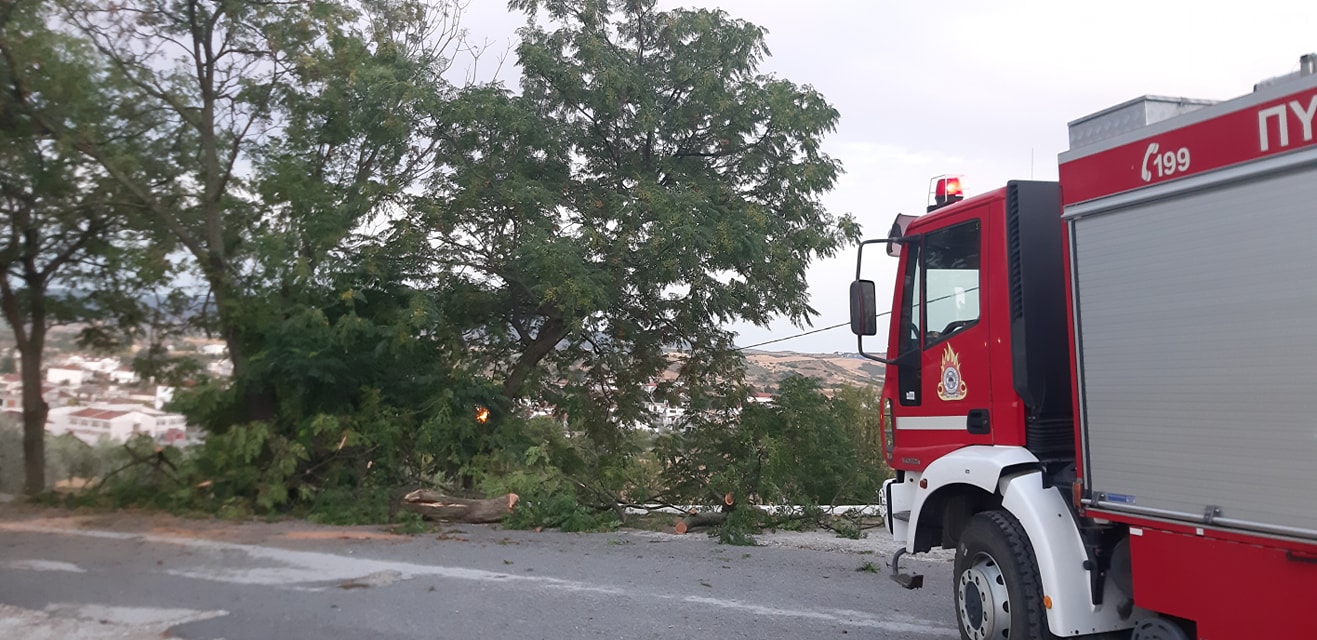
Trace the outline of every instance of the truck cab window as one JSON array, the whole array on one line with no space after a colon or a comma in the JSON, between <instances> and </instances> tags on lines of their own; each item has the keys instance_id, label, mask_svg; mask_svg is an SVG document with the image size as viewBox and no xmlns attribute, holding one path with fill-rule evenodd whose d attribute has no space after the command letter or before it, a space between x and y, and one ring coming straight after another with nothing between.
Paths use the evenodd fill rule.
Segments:
<instances>
[{"instance_id":1,"label":"truck cab window","mask_svg":"<svg viewBox=\"0 0 1317 640\"><path fill-rule=\"evenodd\" d=\"M980 224L978 219L927 233L923 247L925 306L925 332L923 344L927 348L977 323L980 316Z\"/></svg>"},{"instance_id":2,"label":"truck cab window","mask_svg":"<svg viewBox=\"0 0 1317 640\"><path fill-rule=\"evenodd\" d=\"M902 285L902 302L898 330L897 355L920 351L922 309L922 299L919 272L921 245L916 242L904 247L904 265ZM897 372L900 401L903 406L915 406L920 404L921 367L914 367L903 367Z\"/></svg>"}]
</instances>

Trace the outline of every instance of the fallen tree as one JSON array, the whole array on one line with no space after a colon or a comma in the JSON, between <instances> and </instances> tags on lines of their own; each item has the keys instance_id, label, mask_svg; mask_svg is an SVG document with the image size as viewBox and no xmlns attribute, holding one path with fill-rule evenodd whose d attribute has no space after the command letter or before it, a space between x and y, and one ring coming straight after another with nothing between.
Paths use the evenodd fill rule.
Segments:
<instances>
[{"instance_id":1,"label":"fallen tree","mask_svg":"<svg viewBox=\"0 0 1317 640\"><path fill-rule=\"evenodd\" d=\"M501 521L506 515L512 512L519 500L516 494L509 493L499 497L484 499L471 499L449 496L430 489L419 489L409 493L403 497L401 506L406 510L417 513L425 518L438 521L457 521L469 523L492 523Z\"/></svg>"},{"instance_id":2,"label":"fallen tree","mask_svg":"<svg viewBox=\"0 0 1317 640\"><path fill-rule=\"evenodd\" d=\"M707 512L700 512L691 514L685 518L676 522L674 526L674 532L678 534L683 534L692 531L719 526L725 522L728 515L728 511L711 511Z\"/></svg>"},{"instance_id":3,"label":"fallen tree","mask_svg":"<svg viewBox=\"0 0 1317 640\"><path fill-rule=\"evenodd\" d=\"M682 534L698 529L720 526L724 523L728 515L736 506L735 496L729 491L723 498L723 504L718 511L692 512L685 518L675 524L674 529L675 533Z\"/></svg>"}]
</instances>

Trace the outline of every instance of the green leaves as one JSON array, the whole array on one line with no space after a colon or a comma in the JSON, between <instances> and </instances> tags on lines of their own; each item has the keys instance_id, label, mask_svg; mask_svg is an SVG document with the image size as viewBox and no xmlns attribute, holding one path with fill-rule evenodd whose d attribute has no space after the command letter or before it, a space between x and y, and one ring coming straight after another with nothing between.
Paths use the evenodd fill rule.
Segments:
<instances>
[{"instance_id":1,"label":"green leaves","mask_svg":"<svg viewBox=\"0 0 1317 640\"><path fill-rule=\"evenodd\" d=\"M115 347L143 308L133 298L145 284L159 279L159 254L143 250L151 234L131 230L138 212L104 168L81 152L87 138L70 130L70 123L107 120L100 101L121 88L105 65L91 54L92 47L51 27L54 15L50 6L32 2L7 3L0 11L0 226L0 307L23 357L25 449L29 493L43 489L43 437L47 408L40 391L46 331L55 323L84 323L84 337L95 347Z\"/></svg>"},{"instance_id":2,"label":"green leaves","mask_svg":"<svg viewBox=\"0 0 1317 640\"><path fill-rule=\"evenodd\" d=\"M646 385L675 370L659 391L699 424L730 424L744 395L740 358L726 325L734 321L809 320L804 270L858 235L853 219L827 211L820 201L842 168L820 148L839 115L814 89L759 72L767 51L764 30L719 11L659 10L654 0L515 0L529 18L517 53L523 74L518 94L497 83L459 87L446 80L462 39L450 5L408 0L299 0L284 3L136 0L111 6L89 0L61 0L40 12L25 2L8 17L47 35L19 40L10 29L2 45L40 63L0 67L12 91L0 96L0 141L39 141L0 152L0 182L23 171L31 179L16 190L73 202L73 210L44 218L41 230L88 231L92 211L133 234L88 233L84 248L127 268L102 271L94 299L49 305L51 314L118 313L114 330L170 324L157 338L208 328L227 343L234 379L204 383L180 395L180 406L212 436L188 472L208 487L192 496L208 508L278 510L321 496L376 496L378 489L445 479L495 486L498 473L544 491L540 520L591 526L593 508L628 492L644 499L657 491L637 463L644 446L628 429L648 419ZM842 490L785 474L795 449L836 451L799 430L811 411L832 412L804 389L782 411L748 407L723 447L748 457L701 480L782 493L822 494ZM197 383L202 375L157 343L139 351L138 368L160 379ZM180 280L204 282L208 295L164 295L152 307L133 307L129 284L167 290ZM525 420L536 405L553 407L559 420ZM118 335L97 330L87 334L108 347ZM474 421L476 406L490 410L489 423Z\"/></svg>"},{"instance_id":3,"label":"green leaves","mask_svg":"<svg viewBox=\"0 0 1317 640\"><path fill-rule=\"evenodd\" d=\"M407 191L432 170L436 159L429 135L439 126L435 119L452 90L442 76L448 62L444 51L421 36L440 19L436 10L417 2L366 2L363 8L368 24L326 17L332 33L323 46L308 48L291 69L289 80L271 88L270 109L284 124L280 135L257 141L252 154L259 170L255 185L268 211L260 227L266 235L260 255L268 281L301 287L324 269L337 267L339 258L362 245L361 228L389 216L391 208L409 205Z\"/></svg>"},{"instance_id":4,"label":"green leaves","mask_svg":"<svg viewBox=\"0 0 1317 640\"><path fill-rule=\"evenodd\" d=\"M435 175L408 229L428 233L435 273L427 287L441 296L463 282L463 294L482 300L470 305L471 338L492 362L508 397L550 397L575 407L585 429L602 433L634 418L643 399L625 392L657 376L668 365L665 348L706 350L701 359L736 362L724 325L740 320L764 323L783 315L802 323L810 317L804 274L810 263L859 236L853 219L828 213L818 198L835 183L841 165L820 151L821 137L834 128L839 114L814 90L757 73L767 52L763 30L718 11L659 11L653 1L529 0L510 3L530 17L517 52L523 71L521 96L496 88L476 88L456 96L441 119L446 168ZM710 385L713 379L688 377L703 370L686 367L687 384ZM549 385L565 379L561 392Z\"/></svg>"},{"instance_id":5,"label":"green leaves","mask_svg":"<svg viewBox=\"0 0 1317 640\"><path fill-rule=\"evenodd\" d=\"M747 404L739 416L725 422L697 421L688 432L671 435L660 444L659 452L666 461L666 482L680 492L677 497L699 503L731 491L739 502L801 505L870 504L888 473L880 460L876 420L876 392L872 389L843 387L830 398L822 392L814 379L795 376L783 380L772 405Z\"/></svg>"}]
</instances>

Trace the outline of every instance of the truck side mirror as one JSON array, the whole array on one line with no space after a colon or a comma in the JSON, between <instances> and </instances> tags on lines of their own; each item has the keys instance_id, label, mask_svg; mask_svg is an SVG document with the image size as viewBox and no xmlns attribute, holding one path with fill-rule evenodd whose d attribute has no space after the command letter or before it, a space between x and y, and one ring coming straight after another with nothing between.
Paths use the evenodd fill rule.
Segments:
<instances>
[{"instance_id":1,"label":"truck side mirror","mask_svg":"<svg viewBox=\"0 0 1317 640\"><path fill-rule=\"evenodd\" d=\"M857 350L862 357L885 364L901 367L918 367L920 363L920 352L917 348L900 355L894 359L880 357L864 352L863 336L875 336L878 332L878 326L876 308L877 302L874 282L866 280L857 280L851 283L850 295L851 329L857 336Z\"/></svg>"},{"instance_id":2,"label":"truck side mirror","mask_svg":"<svg viewBox=\"0 0 1317 640\"><path fill-rule=\"evenodd\" d=\"M869 280L855 280L850 287L850 322L852 332L858 336L874 336L878 333L876 291L874 282Z\"/></svg>"}]
</instances>

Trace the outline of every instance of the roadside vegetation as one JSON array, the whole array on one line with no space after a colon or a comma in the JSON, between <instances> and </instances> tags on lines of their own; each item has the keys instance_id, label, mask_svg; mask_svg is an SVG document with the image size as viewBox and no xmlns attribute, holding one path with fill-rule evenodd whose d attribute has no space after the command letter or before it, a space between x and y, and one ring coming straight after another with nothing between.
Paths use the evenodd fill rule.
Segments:
<instances>
[{"instance_id":1,"label":"roadside vegetation","mask_svg":"<svg viewBox=\"0 0 1317 640\"><path fill-rule=\"evenodd\" d=\"M751 505L871 503L885 472L878 451L874 390L846 387L829 396L807 377L784 380L773 405L752 404L729 322L810 321L806 267L858 239L857 222L820 205L842 169L820 146L840 116L816 90L758 70L768 51L763 30L719 11L659 10L653 0L512 0L508 8L527 17L514 50L516 83L480 76L498 52L468 41L460 20L463 2L440 0L299 0L277 3L223 0L15 0L0 11L0 304L18 345L25 393L20 435L3 429L1 476L13 483L15 449L23 451L23 489L34 496L63 476L97 479L78 501L230 516L297 514L328 522L416 522L396 510L401 495L417 487L441 487L455 495L520 495L507 525L587 530L617 526L631 505L731 504L719 535L739 543L761 527L813 520L857 536L859 526L808 512L768 516ZM172 406L205 432L205 443L184 452L143 441L85 450L43 436L48 407L40 394L46 331L66 322L82 326L81 344L104 350L136 349L135 367L147 379L181 387ZM197 333L223 339L234 368L230 379L207 378L187 356L164 348L169 338ZM657 434L641 428L654 398L682 408L684 419Z\"/></svg>"},{"instance_id":2,"label":"roadside vegetation","mask_svg":"<svg viewBox=\"0 0 1317 640\"><path fill-rule=\"evenodd\" d=\"M438 486L456 494L484 495L519 494L521 501L502 523L511 528L558 528L569 531L596 531L639 522L646 506L721 505L731 495L735 503L713 532L726 542L745 544L762 528L829 528L848 538L861 535L862 519L830 516L825 506L870 503L888 473L880 458L873 407L877 400L872 389L847 387L829 399L810 378L791 377L774 405L749 405L742 415L723 424L705 418L667 432L627 431L606 448L584 433L565 431L558 419L509 417L466 438L467 449L452 449L453 439L437 437L407 444L406 450L387 451L365 443L365 437L389 437L389 429L361 426L366 435L313 455L308 443L289 441L271 444L269 431L256 424L236 428L187 450L158 446L145 436L122 445L105 442L92 446L71 437L50 437L46 446L48 485L59 489L45 497L68 505L157 508L184 514L239 518L288 514L330 524L399 523L406 531L417 526L417 515L398 510L401 494L419 486ZM16 424L0 424L0 493L22 487L17 443L22 439ZM805 509L779 513L762 512L756 505L805 505ZM670 524L675 516L664 513L658 520Z\"/></svg>"}]
</instances>

